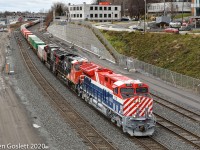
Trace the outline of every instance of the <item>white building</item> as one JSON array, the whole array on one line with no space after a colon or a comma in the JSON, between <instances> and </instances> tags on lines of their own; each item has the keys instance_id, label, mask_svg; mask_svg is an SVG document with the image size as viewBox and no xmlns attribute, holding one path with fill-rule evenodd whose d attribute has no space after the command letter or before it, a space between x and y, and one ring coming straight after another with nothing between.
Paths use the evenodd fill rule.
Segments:
<instances>
[{"instance_id":1,"label":"white building","mask_svg":"<svg viewBox=\"0 0 200 150\"><path fill-rule=\"evenodd\" d=\"M147 9L148 13L164 13L165 10L165 13L175 12L178 13L190 13L191 11L191 2L180 2L176 1L178 2L167 2L163 3L165 2L159 3L148 3L148 7Z\"/></svg>"},{"instance_id":2,"label":"white building","mask_svg":"<svg viewBox=\"0 0 200 150\"><path fill-rule=\"evenodd\" d=\"M192 0L192 5L191 3L192 11L193 16L199 16L200 14L200 0Z\"/></svg>"},{"instance_id":3,"label":"white building","mask_svg":"<svg viewBox=\"0 0 200 150\"><path fill-rule=\"evenodd\" d=\"M84 2L83 4L75 5L68 5L68 9L69 11L67 14L68 18L73 21L80 20L84 20L97 21L101 22L114 21L120 21L121 19L121 6L119 5L95 5L87 4Z\"/></svg>"}]
</instances>

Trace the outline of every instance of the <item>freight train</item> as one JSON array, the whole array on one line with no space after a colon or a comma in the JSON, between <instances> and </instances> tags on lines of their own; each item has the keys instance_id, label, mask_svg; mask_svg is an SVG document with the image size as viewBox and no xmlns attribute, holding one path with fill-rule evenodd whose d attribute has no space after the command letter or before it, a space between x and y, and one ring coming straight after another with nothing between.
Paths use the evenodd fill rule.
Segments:
<instances>
[{"instance_id":1,"label":"freight train","mask_svg":"<svg viewBox=\"0 0 200 150\"><path fill-rule=\"evenodd\" d=\"M66 51L58 46L54 44L47 44L40 39L26 28L35 24L39 22L34 20L34 22L25 24L21 26L21 32L24 37L27 41L33 50L38 56L41 61L56 75L63 79L62 81L66 84L77 93L78 96L101 112L119 127L121 127L124 133L127 133L131 136L149 136L153 134L155 130L156 119L153 114L153 100L149 92L149 86L139 80L134 80L130 78L120 74L118 74L109 69L89 61L85 58Z\"/></svg>"}]
</instances>

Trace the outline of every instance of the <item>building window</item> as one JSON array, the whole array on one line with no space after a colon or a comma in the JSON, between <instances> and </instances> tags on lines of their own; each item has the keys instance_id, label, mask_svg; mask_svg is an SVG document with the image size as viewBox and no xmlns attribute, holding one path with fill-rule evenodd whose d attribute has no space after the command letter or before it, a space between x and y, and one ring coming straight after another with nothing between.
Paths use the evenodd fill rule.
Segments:
<instances>
[{"instance_id":1,"label":"building window","mask_svg":"<svg viewBox=\"0 0 200 150\"><path fill-rule=\"evenodd\" d=\"M102 7L99 7L99 10L102 10Z\"/></svg>"},{"instance_id":2,"label":"building window","mask_svg":"<svg viewBox=\"0 0 200 150\"><path fill-rule=\"evenodd\" d=\"M98 10L98 7L95 7L95 10Z\"/></svg>"},{"instance_id":3,"label":"building window","mask_svg":"<svg viewBox=\"0 0 200 150\"><path fill-rule=\"evenodd\" d=\"M82 10L82 7L80 7L80 10Z\"/></svg>"},{"instance_id":4,"label":"building window","mask_svg":"<svg viewBox=\"0 0 200 150\"><path fill-rule=\"evenodd\" d=\"M95 14L95 18L98 18L98 14Z\"/></svg>"},{"instance_id":5,"label":"building window","mask_svg":"<svg viewBox=\"0 0 200 150\"><path fill-rule=\"evenodd\" d=\"M111 14L108 14L108 18L111 18Z\"/></svg>"},{"instance_id":6,"label":"building window","mask_svg":"<svg viewBox=\"0 0 200 150\"><path fill-rule=\"evenodd\" d=\"M72 11L72 7L70 7L70 11Z\"/></svg>"},{"instance_id":7,"label":"building window","mask_svg":"<svg viewBox=\"0 0 200 150\"><path fill-rule=\"evenodd\" d=\"M77 14L77 18L79 18L79 14Z\"/></svg>"},{"instance_id":8,"label":"building window","mask_svg":"<svg viewBox=\"0 0 200 150\"><path fill-rule=\"evenodd\" d=\"M73 18L73 14L71 14L71 18Z\"/></svg>"},{"instance_id":9,"label":"building window","mask_svg":"<svg viewBox=\"0 0 200 150\"><path fill-rule=\"evenodd\" d=\"M111 7L108 7L108 10L111 10Z\"/></svg>"},{"instance_id":10,"label":"building window","mask_svg":"<svg viewBox=\"0 0 200 150\"><path fill-rule=\"evenodd\" d=\"M118 14L115 14L115 18L118 18Z\"/></svg>"},{"instance_id":11,"label":"building window","mask_svg":"<svg viewBox=\"0 0 200 150\"><path fill-rule=\"evenodd\" d=\"M107 18L107 14L104 14L104 18Z\"/></svg>"},{"instance_id":12,"label":"building window","mask_svg":"<svg viewBox=\"0 0 200 150\"><path fill-rule=\"evenodd\" d=\"M99 17L102 18L102 14L99 14Z\"/></svg>"},{"instance_id":13,"label":"building window","mask_svg":"<svg viewBox=\"0 0 200 150\"><path fill-rule=\"evenodd\" d=\"M90 18L93 18L93 14L90 14Z\"/></svg>"},{"instance_id":14,"label":"building window","mask_svg":"<svg viewBox=\"0 0 200 150\"><path fill-rule=\"evenodd\" d=\"M76 14L74 14L74 18L76 18Z\"/></svg>"},{"instance_id":15,"label":"building window","mask_svg":"<svg viewBox=\"0 0 200 150\"><path fill-rule=\"evenodd\" d=\"M93 7L90 7L90 10L93 10Z\"/></svg>"},{"instance_id":16,"label":"building window","mask_svg":"<svg viewBox=\"0 0 200 150\"><path fill-rule=\"evenodd\" d=\"M73 10L76 10L76 7L73 7Z\"/></svg>"},{"instance_id":17,"label":"building window","mask_svg":"<svg viewBox=\"0 0 200 150\"><path fill-rule=\"evenodd\" d=\"M104 7L104 10L107 10L107 7Z\"/></svg>"},{"instance_id":18,"label":"building window","mask_svg":"<svg viewBox=\"0 0 200 150\"><path fill-rule=\"evenodd\" d=\"M82 18L82 14L80 14L80 18Z\"/></svg>"},{"instance_id":19,"label":"building window","mask_svg":"<svg viewBox=\"0 0 200 150\"><path fill-rule=\"evenodd\" d=\"M115 7L115 10L118 10L118 7Z\"/></svg>"},{"instance_id":20,"label":"building window","mask_svg":"<svg viewBox=\"0 0 200 150\"><path fill-rule=\"evenodd\" d=\"M77 10L79 10L79 7L77 7Z\"/></svg>"}]
</instances>

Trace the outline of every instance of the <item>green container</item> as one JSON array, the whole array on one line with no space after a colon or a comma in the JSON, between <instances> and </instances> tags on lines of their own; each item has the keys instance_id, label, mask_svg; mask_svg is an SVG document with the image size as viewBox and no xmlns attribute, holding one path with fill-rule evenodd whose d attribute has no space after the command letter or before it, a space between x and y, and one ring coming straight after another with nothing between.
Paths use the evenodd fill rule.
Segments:
<instances>
[{"instance_id":1,"label":"green container","mask_svg":"<svg viewBox=\"0 0 200 150\"><path fill-rule=\"evenodd\" d=\"M30 39L30 43L32 46L33 47L34 47L34 43L36 43L33 41L42 41L37 37L31 37Z\"/></svg>"},{"instance_id":2,"label":"green container","mask_svg":"<svg viewBox=\"0 0 200 150\"><path fill-rule=\"evenodd\" d=\"M38 45L45 45L45 43L43 41L39 40L35 40L33 46L36 51L38 50Z\"/></svg>"},{"instance_id":3,"label":"green container","mask_svg":"<svg viewBox=\"0 0 200 150\"><path fill-rule=\"evenodd\" d=\"M28 38L29 43L32 37L33 38L38 37L34 35L29 35Z\"/></svg>"}]
</instances>

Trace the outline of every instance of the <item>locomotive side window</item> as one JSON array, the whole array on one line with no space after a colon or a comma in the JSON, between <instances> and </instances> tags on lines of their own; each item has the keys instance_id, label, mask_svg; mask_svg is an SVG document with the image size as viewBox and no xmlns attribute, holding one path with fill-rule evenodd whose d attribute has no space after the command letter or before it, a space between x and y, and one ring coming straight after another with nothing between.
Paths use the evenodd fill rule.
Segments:
<instances>
[{"instance_id":1,"label":"locomotive side window","mask_svg":"<svg viewBox=\"0 0 200 150\"><path fill-rule=\"evenodd\" d=\"M142 88L136 88L136 93L148 93L148 88L144 87L140 87Z\"/></svg>"},{"instance_id":2,"label":"locomotive side window","mask_svg":"<svg viewBox=\"0 0 200 150\"><path fill-rule=\"evenodd\" d=\"M118 94L118 88L114 88L113 92L116 94Z\"/></svg>"}]
</instances>

